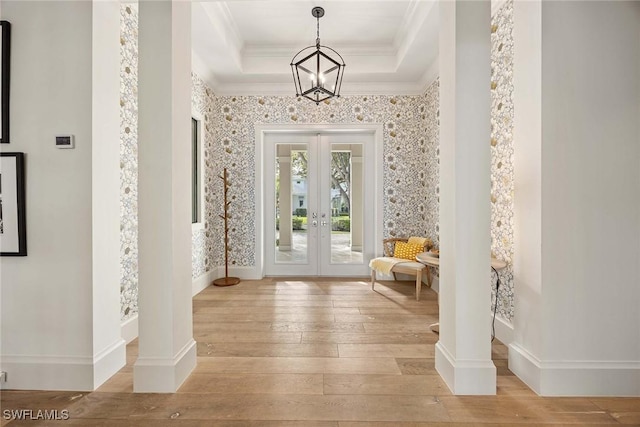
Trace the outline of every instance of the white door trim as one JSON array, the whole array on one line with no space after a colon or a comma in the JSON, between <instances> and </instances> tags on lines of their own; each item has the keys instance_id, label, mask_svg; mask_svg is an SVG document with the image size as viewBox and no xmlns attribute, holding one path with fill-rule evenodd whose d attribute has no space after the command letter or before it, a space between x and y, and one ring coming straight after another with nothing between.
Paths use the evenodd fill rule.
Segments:
<instances>
[{"instance_id":1,"label":"white door trim","mask_svg":"<svg viewBox=\"0 0 640 427\"><path fill-rule=\"evenodd\" d=\"M260 277L264 277L265 269L264 238L264 198L265 188L263 176L265 167L264 162L264 138L267 133L307 133L311 132L326 133L338 132L342 133L349 132L359 133L366 132L374 133L374 156L375 162L374 167L375 197L373 202L374 216L374 244L375 251L374 256L380 255L382 251L381 243L383 234L383 124L255 124L255 249L256 271Z\"/></svg>"}]
</instances>

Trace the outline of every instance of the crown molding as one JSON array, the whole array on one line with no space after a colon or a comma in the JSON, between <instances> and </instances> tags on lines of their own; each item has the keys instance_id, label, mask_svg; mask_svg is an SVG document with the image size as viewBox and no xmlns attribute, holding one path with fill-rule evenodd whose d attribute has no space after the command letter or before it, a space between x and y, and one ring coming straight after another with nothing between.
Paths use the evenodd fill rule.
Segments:
<instances>
[{"instance_id":1,"label":"crown molding","mask_svg":"<svg viewBox=\"0 0 640 427\"><path fill-rule=\"evenodd\" d=\"M403 45L409 31L411 21L413 21L416 10L419 5L419 0L412 0L407 8L401 24L398 31L395 35L393 42L393 46L395 47L396 51Z\"/></svg>"},{"instance_id":2,"label":"crown molding","mask_svg":"<svg viewBox=\"0 0 640 427\"><path fill-rule=\"evenodd\" d=\"M439 76L439 60L437 57L436 59L425 72L420 80L420 85L422 88L421 94L425 94L427 90Z\"/></svg>"},{"instance_id":3,"label":"crown molding","mask_svg":"<svg viewBox=\"0 0 640 427\"><path fill-rule=\"evenodd\" d=\"M191 57L192 63L192 72L200 78L216 93L215 88L219 86L219 83L210 69L195 52L192 48L192 53Z\"/></svg>"},{"instance_id":4,"label":"crown molding","mask_svg":"<svg viewBox=\"0 0 640 427\"><path fill-rule=\"evenodd\" d=\"M341 92L341 96L370 95L409 95L416 96L423 95L428 85L425 85L420 82L399 83L389 82L381 82L359 83L353 82L343 86ZM225 83L212 86L214 93L220 96L290 96L295 99L293 83Z\"/></svg>"},{"instance_id":5,"label":"crown molding","mask_svg":"<svg viewBox=\"0 0 640 427\"><path fill-rule=\"evenodd\" d=\"M296 45L276 46L265 47L254 45L249 45L245 46L240 53L243 58L254 57L284 57L291 58L300 50L307 47L316 47L311 44L304 46L301 44ZM373 55L380 56L393 56L397 55L397 50L393 45L386 44L351 46L334 45L328 46L339 52L343 57L350 56L369 56Z\"/></svg>"},{"instance_id":6,"label":"crown molding","mask_svg":"<svg viewBox=\"0 0 640 427\"><path fill-rule=\"evenodd\" d=\"M421 28L428 19L434 7L435 1L429 2L413 2L411 9L411 14L408 20L402 24L406 27L402 40L397 40L397 63L400 64L411 48L420 33Z\"/></svg>"}]
</instances>

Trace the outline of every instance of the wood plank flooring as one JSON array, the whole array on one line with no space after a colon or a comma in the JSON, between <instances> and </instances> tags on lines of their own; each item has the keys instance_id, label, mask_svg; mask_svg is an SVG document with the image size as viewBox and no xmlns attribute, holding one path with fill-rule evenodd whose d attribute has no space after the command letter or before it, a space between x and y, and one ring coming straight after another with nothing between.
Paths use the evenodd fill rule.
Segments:
<instances>
[{"instance_id":1,"label":"wood plank flooring","mask_svg":"<svg viewBox=\"0 0 640 427\"><path fill-rule=\"evenodd\" d=\"M330 279L267 279L259 281L243 281L237 286L222 288L210 287L194 298L194 337L197 342L198 366L176 394L133 394L133 367L137 354L136 340L127 347L127 365L95 392L3 391L0 397L2 409L68 409L70 420L39 422L2 420L1 426L119 426L306 427L407 427L499 425L640 425L640 398L540 398L507 369L507 347L497 342L493 346L493 358L498 370L498 396L453 396L434 368L434 346L438 338L427 327L438 319L437 295L432 290L423 289L421 301L415 302L413 283L382 282L373 293L367 281Z\"/></svg>"}]
</instances>

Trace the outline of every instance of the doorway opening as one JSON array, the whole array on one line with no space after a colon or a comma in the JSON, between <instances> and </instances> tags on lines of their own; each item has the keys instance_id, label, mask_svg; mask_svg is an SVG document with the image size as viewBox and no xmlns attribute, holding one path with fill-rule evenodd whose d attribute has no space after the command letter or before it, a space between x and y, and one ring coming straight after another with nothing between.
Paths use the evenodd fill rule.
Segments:
<instances>
[{"instance_id":1,"label":"doorway opening","mask_svg":"<svg viewBox=\"0 0 640 427\"><path fill-rule=\"evenodd\" d=\"M368 261L376 255L376 243L382 234L382 147L381 126L329 129L318 126L302 128L275 128L258 130L256 138L261 168L260 178L261 202L257 210L257 227L261 232L257 239L261 253L263 276L367 276L369 272Z\"/></svg>"}]
</instances>

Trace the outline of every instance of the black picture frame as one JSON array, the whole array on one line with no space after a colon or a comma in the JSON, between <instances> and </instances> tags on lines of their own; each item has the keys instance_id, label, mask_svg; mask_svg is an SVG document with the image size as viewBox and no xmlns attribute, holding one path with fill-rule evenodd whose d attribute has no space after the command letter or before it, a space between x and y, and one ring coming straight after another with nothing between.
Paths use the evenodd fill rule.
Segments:
<instances>
[{"instance_id":1,"label":"black picture frame","mask_svg":"<svg viewBox=\"0 0 640 427\"><path fill-rule=\"evenodd\" d=\"M10 57L11 35L11 26L9 21L0 21L1 28L0 35L1 35L0 46L1 50L0 55L1 63L0 68L1 72L0 81L0 100L1 104L0 121L0 143L10 143L10 136L9 128L10 124L9 120L10 78Z\"/></svg>"},{"instance_id":2,"label":"black picture frame","mask_svg":"<svg viewBox=\"0 0 640 427\"><path fill-rule=\"evenodd\" d=\"M0 153L0 256L27 256L26 224L25 174L25 158L24 153Z\"/></svg>"}]
</instances>

